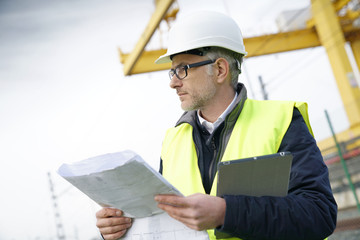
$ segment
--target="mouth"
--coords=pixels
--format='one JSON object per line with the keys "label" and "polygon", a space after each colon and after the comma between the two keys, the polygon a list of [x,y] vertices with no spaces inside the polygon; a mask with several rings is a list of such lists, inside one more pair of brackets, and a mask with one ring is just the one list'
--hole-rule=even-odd
{"label": "mouth", "polygon": [[182,92],[178,91],[177,91],[177,95],[180,97],[185,95],[188,93],[185,92],[180,91]]}
{"label": "mouth", "polygon": [[178,98],[179,96],[180,101],[183,101],[184,100],[184,96],[188,94],[185,92],[177,92]]}

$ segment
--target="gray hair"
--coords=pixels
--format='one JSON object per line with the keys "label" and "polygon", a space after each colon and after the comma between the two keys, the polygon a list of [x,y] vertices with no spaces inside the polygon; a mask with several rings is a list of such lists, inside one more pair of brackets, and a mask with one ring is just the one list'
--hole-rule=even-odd
{"label": "gray hair", "polygon": [[227,49],[218,47],[211,47],[206,51],[205,55],[208,57],[213,60],[219,58],[224,58],[229,64],[230,77],[232,86],[236,89],[238,81],[238,77],[241,72],[241,66],[243,59],[243,54],[237,53]]}

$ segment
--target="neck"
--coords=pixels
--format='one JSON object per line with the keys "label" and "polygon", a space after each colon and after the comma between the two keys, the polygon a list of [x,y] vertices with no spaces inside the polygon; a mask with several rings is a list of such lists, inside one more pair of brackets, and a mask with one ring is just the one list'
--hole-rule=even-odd
{"label": "neck", "polygon": [[235,90],[231,87],[232,88],[228,88],[218,91],[217,93],[208,105],[200,109],[200,115],[206,120],[212,123],[216,121],[219,117],[226,109],[230,104],[234,98],[235,94]]}

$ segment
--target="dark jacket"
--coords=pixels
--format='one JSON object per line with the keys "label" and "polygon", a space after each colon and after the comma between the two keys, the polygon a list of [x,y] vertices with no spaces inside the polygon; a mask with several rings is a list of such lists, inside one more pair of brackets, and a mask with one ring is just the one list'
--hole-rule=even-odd
{"label": "dark jacket", "polygon": [[[332,233],[336,224],[337,206],[332,194],[328,176],[328,170],[323,161],[321,153],[316,144],[315,140],[310,133],[299,111],[294,109],[292,121],[283,139],[278,152],[290,151],[293,155],[293,160],[287,197],[272,197],[230,196],[225,195],[226,205],[225,224],[217,229],[243,239],[324,239]],[[186,122],[193,126],[193,137],[196,147],[198,158],[198,165],[200,170],[205,191],[209,194],[215,174],[217,163],[221,158],[234,125],[246,99],[246,88],[240,83],[237,90],[238,94],[237,104],[221,125],[210,135],[200,124],[195,111],[185,112],[176,125]],[[162,162],[159,170],[162,171]]]}

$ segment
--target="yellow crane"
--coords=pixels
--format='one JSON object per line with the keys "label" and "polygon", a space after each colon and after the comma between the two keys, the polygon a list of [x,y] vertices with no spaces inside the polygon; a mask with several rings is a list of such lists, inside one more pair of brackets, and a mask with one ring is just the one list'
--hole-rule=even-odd
{"label": "yellow crane", "polygon": [[[292,31],[247,38],[243,39],[248,53],[247,58],[251,57],[296,50],[319,46],[323,46],[327,53],[337,84],[350,125],[349,129],[337,134],[338,141],[346,141],[356,136],[360,136],[360,89],[355,79],[354,68],[360,69],[360,28],[355,23],[360,21],[360,8],[353,10],[345,8],[352,0],[311,0],[312,19],[307,21],[307,27],[300,30]],[[161,55],[165,54],[166,49],[161,49],[149,51],[145,51],[146,45],[162,20],[175,19],[179,8],[172,8],[174,0],[157,0],[155,10],[144,32],[131,53],[125,54],[119,49],[120,60],[123,65],[124,75],[129,75],[169,69],[171,64],[155,64],[154,61]],[[330,146],[334,145],[332,137],[318,143],[321,150],[327,149]],[[346,51],[345,42],[350,44],[356,64],[352,66]],[[354,146],[360,146],[360,141],[358,141]],[[340,11],[346,9],[346,11]]]}

